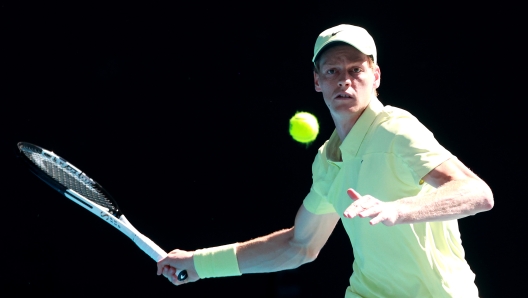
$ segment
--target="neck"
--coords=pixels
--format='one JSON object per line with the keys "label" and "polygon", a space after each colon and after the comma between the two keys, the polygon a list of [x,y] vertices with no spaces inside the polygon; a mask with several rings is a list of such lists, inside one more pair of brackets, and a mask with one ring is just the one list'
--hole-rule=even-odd
{"label": "neck", "polygon": [[332,114],[332,117],[334,121],[334,123],[336,127],[336,131],[342,143],[346,137],[358,120],[364,111],[365,109],[362,110],[354,113],[348,113],[344,115],[340,114]]}

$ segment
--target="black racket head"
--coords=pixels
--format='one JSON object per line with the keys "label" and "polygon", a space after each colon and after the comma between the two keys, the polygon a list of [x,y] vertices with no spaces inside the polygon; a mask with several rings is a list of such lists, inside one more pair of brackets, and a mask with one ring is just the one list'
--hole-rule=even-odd
{"label": "black racket head", "polygon": [[99,184],[84,173],[61,157],[52,152],[33,144],[25,142],[19,142],[17,145],[19,152],[18,156],[26,163],[32,173],[34,174],[53,188],[62,193],[69,189],[73,190],[92,202],[108,209],[111,214],[118,218],[122,215],[117,203],[109,193]]}

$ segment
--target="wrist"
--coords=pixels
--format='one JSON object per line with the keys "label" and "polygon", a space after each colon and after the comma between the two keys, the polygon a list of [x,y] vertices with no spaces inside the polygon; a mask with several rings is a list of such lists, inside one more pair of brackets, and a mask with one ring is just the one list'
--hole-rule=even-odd
{"label": "wrist", "polygon": [[222,277],[229,276],[236,276],[241,275],[238,265],[236,254],[236,250],[237,244],[231,244],[227,245],[196,250],[193,255],[194,266],[197,273],[200,278]]}
{"label": "wrist", "polygon": [[404,198],[391,202],[394,206],[394,215],[395,217],[393,221],[394,221],[394,225],[399,224],[407,224],[412,222],[409,222],[409,218],[410,209],[411,205],[409,205],[409,198]]}

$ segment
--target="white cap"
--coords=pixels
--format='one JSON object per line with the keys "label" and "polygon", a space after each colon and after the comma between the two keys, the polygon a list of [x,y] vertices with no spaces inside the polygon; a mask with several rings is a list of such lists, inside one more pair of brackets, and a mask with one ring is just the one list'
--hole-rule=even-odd
{"label": "white cap", "polygon": [[322,32],[318,37],[315,44],[312,62],[314,62],[318,55],[324,47],[333,42],[339,41],[347,43],[354,47],[364,54],[369,56],[372,55],[375,63],[377,63],[377,56],[375,43],[371,35],[363,28],[356,26],[343,24],[328,29]]}

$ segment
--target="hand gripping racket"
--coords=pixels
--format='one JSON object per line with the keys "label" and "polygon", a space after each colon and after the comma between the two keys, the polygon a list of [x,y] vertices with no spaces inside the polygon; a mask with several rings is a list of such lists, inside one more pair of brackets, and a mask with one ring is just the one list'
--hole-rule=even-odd
{"label": "hand gripping racket", "polygon": [[[120,211],[117,204],[110,194],[97,183],[80,170],[62,158],[52,152],[32,144],[23,142],[18,142],[18,148],[22,154],[18,154],[27,164],[31,172],[69,199],[91,212],[111,225],[133,240],[136,244],[140,248],[155,261],[159,261],[167,256],[167,253],[151,240],[135,229]],[[178,280],[182,281],[187,278],[187,270],[179,270],[176,272]]]}

